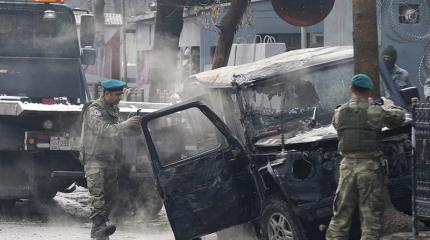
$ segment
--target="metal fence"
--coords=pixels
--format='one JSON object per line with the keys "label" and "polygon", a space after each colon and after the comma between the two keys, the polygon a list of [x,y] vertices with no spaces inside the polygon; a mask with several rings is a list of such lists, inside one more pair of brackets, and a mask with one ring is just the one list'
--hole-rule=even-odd
{"label": "metal fence", "polygon": [[414,146],[414,161],[412,166],[413,182],[413,198],[412,202],[414,227],[414,234],[417,235],[418,233],[417,223],[419,219],[430,219],[430,104],[415,104],[412,109],[413,117],[412,139]]}

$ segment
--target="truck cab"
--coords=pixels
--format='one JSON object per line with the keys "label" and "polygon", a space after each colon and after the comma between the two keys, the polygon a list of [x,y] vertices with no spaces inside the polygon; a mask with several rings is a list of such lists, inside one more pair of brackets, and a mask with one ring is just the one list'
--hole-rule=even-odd
{"label": "truck cab", "polygon": [[81,105],[90,99],[87,94],[85,76],[81,64],[91,64],[81,51],[74,13],[69,7],[56,1],[45,2],[41,1],[0,1],[0,89],[0,128],[3,136],[0,140],[0,179],[0,199],[12,201],[19,199],[35,199],[44,200],[52,198],[59,191],[66,189],[75,180],[71,178],[59,179],[50,178],[51,171],[80,171],[82,168],[78,160],[75,146],[79,145],[80,125],[79,117]]}
{"label": "truck cab", "polygon": [[[82,165],[79,160],[81,125],[81,111],[83,104],[91,100],[85,78],[84,67],[95,63],[94,37],[94,20],[91,14],[79,12],[81,25],[79,34],[74,10],[64,4],[62,0],[36,0],[34,1],[0,1],[0,131],[3,135],[0,139],[0,204],[12,204],[21,199],[31,199],[44,202],[54,197],[58,191],[69,192],[75,188],[68,188],[74,183],[86,187]],[[145,153],[136,154],[136,144],[141,141],[141,135],[132,134],[123,141],[126,154],[123,162],[120,182],[127,187],[121,195],[139,200],[133,204],[140,205],[148,200],[142,199],[143,185],[147,193],[154,188],[153,179],[148,169],[149,163]],[[139,108],[142,115],[152,112],[165,106],[159,104],[122,102],[120,106],[121,115],[124,119],[131,113],[136,113]],[[149,211],[155,215],[162,207],[156,196],[147,201],[153,200],[154,209]]]}

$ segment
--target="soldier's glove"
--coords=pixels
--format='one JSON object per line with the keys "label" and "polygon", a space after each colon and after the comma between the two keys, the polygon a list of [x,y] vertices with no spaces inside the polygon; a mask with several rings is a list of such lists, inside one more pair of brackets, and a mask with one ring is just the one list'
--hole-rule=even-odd
{"label": "soldier's glove", "polygon": [[383,105],[385,108],[389,108],[394,106],[394,102],[391,100],[384,97],[382,97],[383,101]]}
{"label": "soldier's glove", "polygon": [[135,116],[131,117],[126,120],[126,124],[131,127],[140,127],[140,117],[138,116]]}
{"label": "soldier's glove", "polygon": [[369,98],[369,104],[373,105],[377,105],[381,106],[384,105],[384,99],[382,98]]}

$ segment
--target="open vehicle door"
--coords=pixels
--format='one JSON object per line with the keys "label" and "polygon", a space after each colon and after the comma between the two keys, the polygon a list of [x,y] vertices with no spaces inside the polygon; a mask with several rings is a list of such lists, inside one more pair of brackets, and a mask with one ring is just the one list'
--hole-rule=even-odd
{"label": "open vehicle door", "polygon": [[258,190],[257,179],[251,167],[249,156],[243,146],[216,114],[200,101],[195,101],[174,106],[148,115],[142,120],[142,126],[152,160],[153,169],[162,195],[169,220],[176,239],[181,240],[187,240],[255,219],[259,216],[261,199]]}

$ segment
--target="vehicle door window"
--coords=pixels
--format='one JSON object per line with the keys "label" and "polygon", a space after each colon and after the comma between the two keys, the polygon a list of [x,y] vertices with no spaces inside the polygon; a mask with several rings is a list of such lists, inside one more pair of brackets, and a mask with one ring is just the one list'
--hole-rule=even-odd
{"label": "vehicle door window", "polygon": [[148,128],[150,132],[161,165],[165,166],[177,163],[193,157],[206,154],[214,151],[221,150],[221,147],[225,141],[225,138],[207,117],[197,108],[191,108],[151,120],[148,124]]}

